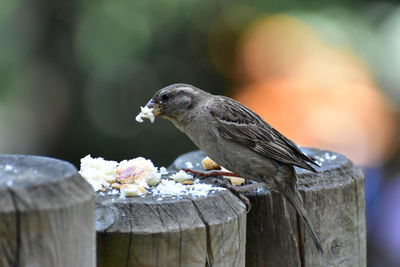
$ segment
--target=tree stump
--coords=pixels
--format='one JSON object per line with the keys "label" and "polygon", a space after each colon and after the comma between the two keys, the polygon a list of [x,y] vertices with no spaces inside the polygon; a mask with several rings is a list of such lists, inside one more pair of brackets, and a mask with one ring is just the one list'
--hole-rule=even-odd
{"label": "tree stump", "polygon": [[227,190],[211,192],[206,196],[182,196],[178,198],[173,196],[166,196],[160,197],[149,194],[144,197],[121,198],[115,195],[105,195],[97,194],[96,222],[97,236],[97,256],[98,266],[110,267],[133,266],[245,266],[245,246],[246,214],[244,205]]}
{"label": "tree stump", "polygon": [[94,193],[90,185],[78,174],[76,169],[69,163],[54,159],[34,156],[12,155],[0,155],[0,266],[20,266],[61,267],[80,266],[95,267]]}
{"label": "tree stump", "polygon": [[[280,194],[261,187],[246,193],[253,207],[247,216],[246,266],[272,266],[276,267],[283,266],[366,266],[366,236],[365,213],[364,184],[362,172],[357,168],[345,156],[331,152],[312,149],[304,151],[310,156],[324,162],[316,174],[296,168],[299,180],[299,189],[304,201],[304,205],[309,215],[324,250],[324,254],[319,253],[292,206]],[[176,159],[170,168],[175,169],[186,168],[186,162],[191,162],[195,170],[202,170],[200,162],[206,155],[200,151],[195,151],[183,155]]]}

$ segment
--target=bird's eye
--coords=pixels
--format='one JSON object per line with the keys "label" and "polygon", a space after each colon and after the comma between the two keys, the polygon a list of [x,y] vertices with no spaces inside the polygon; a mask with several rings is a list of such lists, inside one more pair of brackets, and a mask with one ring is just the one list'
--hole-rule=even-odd
{"label": "bird's eye", "polygon": [[160,95],[160,100],[163,102],[165,102],[169,100],[170,96],[168,93],[164,93]]}

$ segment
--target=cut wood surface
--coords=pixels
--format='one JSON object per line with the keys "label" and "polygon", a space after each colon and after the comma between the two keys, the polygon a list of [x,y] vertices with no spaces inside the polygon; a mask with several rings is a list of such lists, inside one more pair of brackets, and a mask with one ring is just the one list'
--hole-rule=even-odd
{"label": "cut wood surface", "polygon": [[245,266],[245,249],[246,213],[244,204],[228,191],[209,192],[207,196],[157,196],[149,194],[144,197],[121,198],[115,195],[107,195],[97,194],[96,222],[97,236],[97,254],[98,266],[106,267],[135,266]]}
{"label": "cut wood surface", "polygon": [[91,187],[77,172],[74,166],[64,161],[44,157],[15,155],[0,155],[0,266],[5,267],[11,266],[58,267],[82,266],[89,267],[95,266],[94,194]]}
{"label": "cut wood surface", "polygon": [[[366,267],[366,235],[364,185],[363,174],[345,156],[331,152],[313,149],[304,151],[308,154],[323,163],[316,174],[300,169],[296,169],[299,179],[299,189],[303,198],[304,204],[324,250],[324,255],[319,252],[290,204],[282,198],[280,194],[261,187],[246,193],[252,204],[251,212],[247,215],[246,266],[272,266],[276,267],[299,266],[352,266]],[[202,170],[200,162],[206,156],[200,150],[181,155],[170,167],[175,170],[186,168],[187,162],[191,162],[195,170]]]}

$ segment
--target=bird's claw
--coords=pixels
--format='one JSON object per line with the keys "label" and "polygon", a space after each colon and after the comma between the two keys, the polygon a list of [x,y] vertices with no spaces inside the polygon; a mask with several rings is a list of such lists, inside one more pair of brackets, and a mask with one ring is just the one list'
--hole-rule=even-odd
{"label": "bird's claw", "polygon": [[246,211],[248,214],[251,208],[251,203],[249,199],[244,195],[243,190],[242,192],[238,186],[236,186],[232,185],[229,180],[215,178],[215,179],[211,182],[217,186],[223,187],[230,191],[232,193],[237,197],[245,204],[246,208]]}

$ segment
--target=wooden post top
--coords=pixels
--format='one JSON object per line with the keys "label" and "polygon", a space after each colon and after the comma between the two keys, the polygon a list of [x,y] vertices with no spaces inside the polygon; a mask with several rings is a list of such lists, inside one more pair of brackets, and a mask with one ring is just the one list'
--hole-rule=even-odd
{"label": "wooden post top", "polygon": [[17,202],[19,212],[20,211],[45,208],[58,208],[72,205],[79,202],[89,200],[93,198],[93,191],[91,187],[79,174],[74,166],[68,162],[52,158],[38,156],[24,155],[0,155],[0,200],[2,204],[0,211],[6,210],[7,208],[11,210],[15,208],[11,200],[11,195],[16,197],[21,200]]}
{"label": "wooden post top", "polygon": [[[348,176],[341,175],[337,176],[328,175],[324,175],[324,173],[331,172],[340,172],[353,171],[355,167],[353,163],[348,158],[341,154],[329,151],[326,151],[313,148],[302,148],[303,151],[321,166],[316,168],[318,174],[296,167],[295,169],[299,179],[298,181],[299,189],[304,190],[318,190],[318,189],[326,186],[330,187],[349,180]],[[188,152],[178,157],[171,165],[169,169],[172,170],[179,170],[185,168],[188,161],[193,165],[193,170],[204,171],[200,162],[207,156],[204,152],[198,150],[196,151]],[[260,187],[258,190],[249,191],[250,194],[260,190],[266,190]],[[317,174],[321,178],[319,179],[315,179]]]}
{"label": "wooden post top", "polygon": [[73,165],[67,162],[51,158],[38,156],[24,155],[0,155],[0,188],[8,187],[19,188],[26,188],[31,186],[35,186],[64,179],[65,179],[76,174],[77,170]]}
{"label": "wooden post top", "polygon": [[[128,197],[124,198],[113,195],[104,195],[100,193],[96,194],[96,231],[119,232],[154,233],[160,232],[184,230],[199,227],[204,227],[204,222],[199,214],[202,210],[199,206],[207,206],[207,214],[214,214],[208,218],[208,223],[220,223],[231,220],[232,218],[245,213],[245,205],[228,191],[228,190],[216,191],[211,190],[206,196],[178,195],[153,195],[150,193],[143,197]],[[136,219],[133,224],[127,223],[125,219],[130,220],[133,215]],[[169,213],[173,214],[173,217],[168,216],[164,218],[161,214],[165,215]]]}
{"label": "wooden post top", "polygon": [[99,267],[120,266],[245,266],[246,222],[246,209],[244,204],[228,190],[211,190],[206,193],[198,195],[187,194],[169,195],[150,192],[145,196],[129,197],[121,197],[117,194],[109,194],[109,192],[96,192],[97,263]]}
{"label": "wooden post top", "polygon": [[0,266],[36,266],[49,267],[58,266],[62,267],[75,266],[95,267],[95,262],[94,197],[94,193],[92,188],[78,173],[74,166],[64,161],[45,157],[21,155],[0,155]]}

